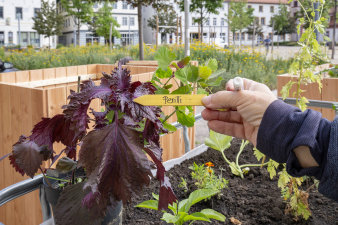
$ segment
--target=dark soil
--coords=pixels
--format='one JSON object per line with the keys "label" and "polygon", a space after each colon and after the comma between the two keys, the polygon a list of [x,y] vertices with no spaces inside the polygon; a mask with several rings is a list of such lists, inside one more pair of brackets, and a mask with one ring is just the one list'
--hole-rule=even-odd
{"label": "dark soil", "polygon": [[[286,204],[282,201],[280,190],[277,186],[277,179],[270,180],[268,173],[266,169],[254,168],[245,176],[245,179],[232,175],[229,168],[218,151],[209,149],[208,151],[194,158],[187,161],[183,164],[175,167],[168,172],[172,186],[178,199],[181,200],[187,198],[189,194],[178,187],[182,176],[188,183],[189,189],[192,191],[196,189],[193,184],[188,167],[194,163],[203,164],[210,161],[214,163],[214,167],[216,175],[221,173],[221,168],[223,177],[229,180],[229,187],[224,189],[220,198],[214,197],[210,201],[198,203],[191,211],[199,211],[205,208],[212,208],[220,212],[226,216],[226,222],[224,223],[213,220],[210,224],[233,224],[229,220],[232,216],[242,222],[242,225],[267,224],[285,224],[338,225],[338,203],[326,198],[315,190],[310,191],[309,203],[312,215],[307,221],[300,219],[296,221],[291,214],[286,215],[284,211]],[[162,213],[157,211],[146,209],[134,208],[134,206],[146,200],[152,199],[151,192],[158,193],[159,187],[158,181],[152,181],[151,185],[147,188],[124,209],[123,220],[123,225],[134,225],[167,224],[160,220]],[[242,155],[240,160],[240,164],[253,163],[258,163],[252,153],[252,146],[247,146]],[[231,147],[227,150],[226,154],[233,162],[239,149],[241,141],[234,139]],[[304,190],[313,183],[305,181]],[[193,224],[209,224],[206,222],[196,222]]]}

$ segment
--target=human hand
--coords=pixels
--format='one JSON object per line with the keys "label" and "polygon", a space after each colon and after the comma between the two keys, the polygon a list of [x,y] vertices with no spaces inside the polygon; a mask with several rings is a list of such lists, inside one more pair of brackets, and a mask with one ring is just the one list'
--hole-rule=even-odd
{"label": "human hand", "polygon": [[[207,108],[202,111],[202,117],[208,121],[208,125],[210,129],[220,133],[248,140],[256,146],[257,142],[257,136],[259,127],[264,114],[270,104],[277,99],[275,96],[266,85],[247,79],[243,79],[244,86],[242,91],[234,91],[233,80],[229,80],[226,85],[226,91],[220,91],[202,99],[203,104]],[[220,109],[224,109],[228,111],[220,111]]]}

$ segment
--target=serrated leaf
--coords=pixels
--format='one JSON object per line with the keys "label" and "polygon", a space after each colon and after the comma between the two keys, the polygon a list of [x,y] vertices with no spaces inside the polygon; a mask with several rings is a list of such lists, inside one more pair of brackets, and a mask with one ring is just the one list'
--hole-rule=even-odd
{"label": "serrated leaf", "polygon": [[180,111],[176,111],[177,118],[178,122],[185,126],[190,127],[194,126],[195,121],[194,114],[192,113],[185,114],[185,113]]}
{"label": "serrated leaf", "polygon": [[215,195],[220,192],[218,190],[208,189],[198,189],[190,194],[187,202],[185,208],[185,212],[188,212],[193,205],[203,200],[211,197]]}
{"label": "serrated leaf", "polygon": [[215,72],[218,68],[218,63],[216,59],[209,59],[207,63],[207,66],[213,71],[211,72]]}
{"label": "serrated leaf", "polygon": [[155,92],[155,94],[169,94],[169,90],[167,89],[159,88],[161,89],[157,89]]}
{"label": "serrated leaf", "polygon": [[231,146],[232,137],[215,132],[212,130],[210,130],[209,137],[205,140],[205,144],[209,147],[219,151],[222,152]]}
{"label": "serrated leaf", "polygon": [[203,94],[208,95],[209,94],[206,90],[202,88],[198,88],[197,90],[197,94]]}
{"label": "serrated leaf", "polygon": [[206,81],[206,83],[208,86],[212,86],[215,87],[220,86],[221,82],[223,81],[223,77],[218,77],[214,79],[210,79]]}
{"label": "serrated leaf", "polygon": [[190,71],[187,75],[187,79],[189,82],[193,83],[197,82],[198,78],[198,67],[196,66],[190,65],[189,67],[191,71],[191,73]]}
{"label": "serrated leaf", "polygon": [[135,207],[144,208],[152,209],[154,210],[158,210],[158,200],[148,200],[146,201],[145,201],[135,206]]}
{"label": "serrated leaf", "polygon": [[199,66],[198,69],[198,76],[203,79],[206,80],[209,78],[212,73],[212,71],[209,67],[205,66]]}
{"label": "serrated leaf", "polygon": [[280,164],[274,161],[275,160],[270,159],[268,163],[267,170],[269,172],[270,178],[271,179],[276,176],[276,169],[277,169],[279,165]]}
{"label": "serrated leaf", "polygon": [[185,68],[176,71],[175,74],[175,78],[179,79],[183,84],[187,84],[187,80],[189,75],[190,77],[189,73],[190,75],[191,71],[190,67],[183,67]]}
{"label": "serrated leaf", "polygon": [[154,56],[155,60],[157,60],[158,64],[158,65],[162,70],[166,70],[173,60],[174,61],[176,58],[176,56],[174,52],[170,51],[167,47],[163,46],[157,50],[157,51]]}
{"label": "serrated leaf", "polygon": [[210,219],[214,219],[220,221],[225,222],[225,218],[227,218],[222,214],[212,209],[204,209],[200,212],[202,213],[207,217]]}
{"label": "serrated leaf", "polygon": [[265,156],[263,153],[262,153],[256,148],[252,149],[254,150],[254,154],[258,162],[259,161]]}
{"label": "serrated leaf", "polygon": [[170,78],[172,76],[173,72],[170,67],[166,67],[168,68],[165,70],[161,69],[163,68],[158,68],[155,72],[156,76],[161,79],[168,78]]}
{"label": "serrated leaf", "polygon": [[174,132],[178,129],[176,127],[168,123],[164,123],[163,126],[164,124],[164,128],[170,132]]}
{"label": "serrated leaf", "polygon": [[164,213],[161,219],[162,220],[168,223],[172,223],[175,224],[179,219],[179,215],[175,216],[169,213]]}

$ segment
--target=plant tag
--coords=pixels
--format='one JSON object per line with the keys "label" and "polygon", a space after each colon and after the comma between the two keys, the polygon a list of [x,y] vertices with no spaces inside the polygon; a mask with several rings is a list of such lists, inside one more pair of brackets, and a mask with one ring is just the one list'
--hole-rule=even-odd
{"label": "plant tag", "polygon": [[194,106],[203,105],[202,102],[202,98],[206,96],[207,95],[201,94],[191,95],[187,95],[181,94],[183,95],[144,95],[137,98],[133,100],[135,102],[142,105],[147,106]]}

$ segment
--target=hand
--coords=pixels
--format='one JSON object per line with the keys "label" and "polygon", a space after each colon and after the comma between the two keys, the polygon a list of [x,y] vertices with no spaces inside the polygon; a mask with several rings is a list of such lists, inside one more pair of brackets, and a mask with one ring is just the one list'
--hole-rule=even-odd
{"label": "hand", "polygon": [[[226,85],[226,91],[220,91],[202,99],[203,104],[207,108],[202,111],[202,117],[208,121],[208,127],[216,132],[248,140],[256,146],[257,142],[257,136],[259,127],[265,111],[271,103],[277,99],[275,96],[266,85],[247,79],[243,79],[244,87],[242,91],[234,91],[233,80],[231,79]],[[219,110],[223,108],[223,112]]]}

